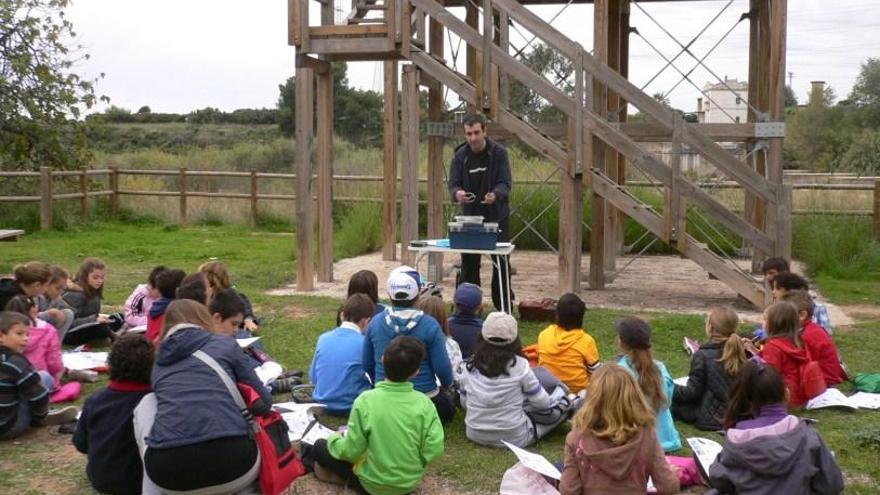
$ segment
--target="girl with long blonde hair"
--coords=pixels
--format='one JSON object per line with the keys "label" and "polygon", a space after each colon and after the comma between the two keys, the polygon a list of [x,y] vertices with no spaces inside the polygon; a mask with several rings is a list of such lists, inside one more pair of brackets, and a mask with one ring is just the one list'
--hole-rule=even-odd
{"label": "girl with long blonde hair", "polygon": [[708,338],[693,355],[687,385],[675,387],[672,399],[672,414],[676,419],[691,424],[702,430],[716,431],[721,429],[721,422],[728,400],[730,384],[746,360],[745,347],[736,332],[740,321],[737,314],[729,305],[711,308],[706,318],[705,332]]}
{"label": "girl with long blonde hair", "polygon": [[634,377],[628,370],[616,364],[607,364],[593,374],[587,388],[586,402],[574,416],[572,430],[566,438],[564,464],[559,490],[563,495],[598,494],[644,494],[650,475],[659,494],[677,493],[680,489],[677,474],[667,462],[655,430],[654,411],[646,399]]}

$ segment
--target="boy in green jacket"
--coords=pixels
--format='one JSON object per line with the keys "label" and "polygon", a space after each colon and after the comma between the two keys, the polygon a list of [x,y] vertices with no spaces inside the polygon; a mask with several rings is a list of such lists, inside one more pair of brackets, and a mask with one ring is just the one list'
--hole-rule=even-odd
{"label": "boy in green jacket", "polygon": [[425,354],[425,347],[416,337],[400,336],[392,340],[384,352],[382,359],[385,370],[385,380],[376,384],[374,389],[364,392],[354,401],[345,435],[333,434],[325,440],[318,440],[314,445],[313,454],[316,464],[342,478],[347,486],[359,492],[374,495],[402,495],[416,490],[424,475],[427,465],[442,454],[444,449],[444,432],[435,408],[430,399],[421,392],[415,391],[409,379],[416,375]]}

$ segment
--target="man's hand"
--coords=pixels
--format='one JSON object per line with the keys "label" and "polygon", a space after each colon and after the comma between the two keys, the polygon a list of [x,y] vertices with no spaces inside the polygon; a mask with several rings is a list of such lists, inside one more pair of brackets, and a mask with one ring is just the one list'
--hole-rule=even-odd
{"label": "man's hand", "polygon": [[485,197],[483,202],[486,204],[491,205],[495,202],[496,198],[496,196],[494,192],[488,192],[485,196]]}
{"label": "man's hand", "polygon": [[456,202],[461,203],[470,203],[474,201],[473,196],[463,190],[457,190],[455,196]]}

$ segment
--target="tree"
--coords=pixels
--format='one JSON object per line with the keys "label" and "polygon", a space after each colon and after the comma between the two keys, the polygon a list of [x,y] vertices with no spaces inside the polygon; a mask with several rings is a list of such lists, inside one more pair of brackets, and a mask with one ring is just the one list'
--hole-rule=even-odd
{"label": "tree", "polygon": [[850,171],[855,172],[861,175],[875,175],[880,174],[880,130],[864,129],[855,139],[841,159],[841,164],[844,169]]}
{"label": "tree", "polygon": [[65,18],[64,9],[70,0],[5,0],[0,3],[0,169],[32,169],[42,165],[63,168],[77,167],[86,164],[90,158],[83,123],[77,120],[83,108],[90,108],[99,100],[110,101],[105,97],[96,97],[94,90],[95,80],[84,79],[72,71],[76,61],[89,58],[80,45],[71,45],[75,33],[71,22]]}
{"label": "tree", "polygon": [[791,86],[785,85],[785,98],[784,107],[787,108],[793,107],[797,107],[799,103],[796,94]]}
{"label": "tree", "polygon": [[[554,85],[567,94],[572,95],[574,91],[573,80],[573,67],[571,61],[552,48],[538,42],[533,50],[523,56],[523,63],[535,72],[548,78]],[[512,81],[510,85],[510,107],[516,113],[533,122],[564,122],[564,113],[550,104],[538,94],[518,81]]]}
{"label": "tree", "polygon": [[852,102],[861,107],[873,105],[880,105],[880,58],[869,57],[866,62],[862,63],[859,75],[853,87],[849,98]]}

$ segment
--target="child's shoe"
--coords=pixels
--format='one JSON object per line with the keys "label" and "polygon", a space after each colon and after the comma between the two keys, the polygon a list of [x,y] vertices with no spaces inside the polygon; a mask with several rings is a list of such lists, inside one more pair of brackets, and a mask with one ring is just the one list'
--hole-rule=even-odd
{"label": "child's shoe", "polygon": [[49,411],[43,423],[46,426],[58,425],[76,421],[80,411],[74,406],[66,406],[68,407],[53,409]]}
{"label": "child's shoe", "polygon": [[276,380],[270,384],[272,394],[290,393],[294,386],[302,384],[302,379],[298,377],[294,376],[289,376],[287,377],[281,377]]}

